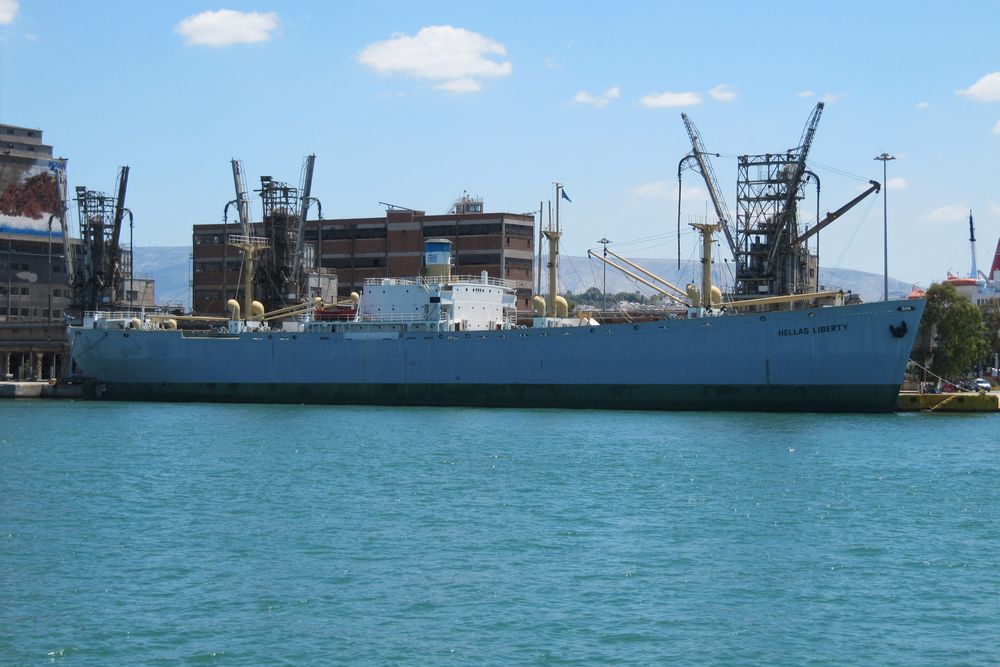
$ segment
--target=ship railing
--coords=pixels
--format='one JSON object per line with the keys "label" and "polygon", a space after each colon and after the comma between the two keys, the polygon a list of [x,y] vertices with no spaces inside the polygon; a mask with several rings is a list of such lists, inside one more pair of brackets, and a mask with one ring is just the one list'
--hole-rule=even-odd
{"label": "ship railing", "polygon": [[447,319],[447,314],[442,312],[436,320],[430,319],[421,313],[385,313],[363,314],[359,315],[357,321],[368,323],[408,323],[434,321],[438,321]]}
{"label": "ship railing", "polygon": [[93,311],[84,311],[84,320],[90,321],[107,320],[129,320],[133,318],[143,319],[147,313],[142,310],[122,310],[108,311],[97,310]]}
{"label": "ship railing", "polygon": [[469,275],[455,275],[451,276],[424,276],[401,278],[384,278],[370,277],[365,279],[364,286],[416,285],[438,285],[458,283],[475,284],[484,284],[511,289],[516,287],[515,281],[507,279]]}
{"label": "ship railing", "polygon": [[264,237],[249,236],[244,234],[230,234],[226,242],[230,245],[241,247],[266,247],[268,244],[268,239]]}

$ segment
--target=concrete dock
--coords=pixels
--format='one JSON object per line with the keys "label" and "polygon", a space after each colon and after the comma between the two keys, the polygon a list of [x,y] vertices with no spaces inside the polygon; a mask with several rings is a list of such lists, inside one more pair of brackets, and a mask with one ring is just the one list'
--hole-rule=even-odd
{"label": "concrete dock", "polygon": [[1000,395],[994,392],[982,393],[971,393],[973,392],[932,394],[912,392],[900,392],[898,407],[900,411],[962,412],[1000,412]]}
{"label": "concrete dock", "polygon": [[82,397],[82,385],[76,384],[55,383],[46,381],[5,381],[0,383],[0,399],[5,398],[57,398],[70,399]]}

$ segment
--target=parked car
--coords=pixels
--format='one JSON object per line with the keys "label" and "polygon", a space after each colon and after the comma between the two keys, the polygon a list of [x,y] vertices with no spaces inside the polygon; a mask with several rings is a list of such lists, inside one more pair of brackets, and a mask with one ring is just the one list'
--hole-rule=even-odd
{"label": "parked car", "polygon": [[991,384],[986,380],[982,378],[977,378],[971,382],[973,389],[980,391],[984,391],[988,392],[992,390]]}

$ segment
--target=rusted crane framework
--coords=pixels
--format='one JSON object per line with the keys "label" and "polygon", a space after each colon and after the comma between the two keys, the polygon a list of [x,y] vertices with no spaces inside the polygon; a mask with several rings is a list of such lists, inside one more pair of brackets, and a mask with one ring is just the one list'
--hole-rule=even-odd
{"label": "rusted crane framework", "polygon": [[262,254],[255,273],[254,294],[264,305],[266,310],[271,310],[287,304],[295,299],[292,269],[292,257],[296,239],[299,208],[299,190],[285,183],[272,180],[270,176],[262,176],[260,194],[263,207],[263,237],[267,239],[268,249]]}
{"label": "rusted crane framework", "polygon": [[797,148],[779,154],[743,155],[738,157],[737,206],[734,258],[737,266],[736,294],[746,296],[804,293],[815,289],[816,259],[799,240],[797,212],[797,202],[802,199],[802,187],[806,160],[824,105],[820,101],[813,110]]}
{"label": "rusted crane framework", "polygon": [[270,310],[298,302],[303,296],[303,289],[306,282],[302,276],[303,229],[310,201],[311,185],[315,155],[310,155],[306,159],[303,169],[302,182],[299,188],[274,180],[269,176],[261,176],[261,188],[257,191],[261,197],[263,210],[263,236],[266,240],[267,248],[262,254],[254,275],[254,294],[264,305],[266,310]]}
{"label": "rusted crane framework", "polygon": [[790,207],[788,195],[790,183],[788,173],[797,161],[797,155],[787,154],[746,155],[738,157],[737,214],[736,230],[737,246],[737,294],[750,296],[799,293],[808,288],[809,257],[804,247],[796,247],[793,243],[796,236],[796,204],[800,197],[793,195]]}
{"label": "rusted crane framework", "polygon": [[117,197],[78,186],[76,190],[81,239],[80,257],[72,280],[73,296],[72,308],[87,310],[121,307],[125,301],[125,279],[131,272],[131,257],[125,257],[119,241],[124,217],[132,214],[125,206],[129,166],[124,166],[119,169],[116,191]]}

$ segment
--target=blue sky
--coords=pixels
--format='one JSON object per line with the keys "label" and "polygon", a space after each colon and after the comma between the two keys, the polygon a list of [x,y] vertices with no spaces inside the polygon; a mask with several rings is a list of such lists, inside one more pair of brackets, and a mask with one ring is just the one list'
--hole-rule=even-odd
{"label": "blue sky", "polygon": [[[563,207],[564,252],[581,256],[605,234],[626,256],[675,257],[676,165],[690,147],[679,113],[690,114],[710,150],[724,155],[713,163],[730,210],[736,207],[736,156],[793,148],[816,101],[827,101],[810,155],[810,166],[822,179],[821,209],[834,210],[883,173],[873,157],[885,151],[899,158],[889,164],[889,274],[926,285],[952,271],[968,272],[967,210],[976,216],[980,268],[988,268],[1000,231],[1000,4],[989,2],[784,3],[574,2],[174,2],[0,0],[0,122],[39,128],[58,154],[69,158],[70,185],[112,192],[118,165],[131,165],[128,205],[135,214],[136,245],[188,245],[193,224],[220,221],[224,205],[233,196],[229,159],[243,159],[252,188],[263,173],[296,185],[304,155],[317,153],[314,189],[328,218],[381,215],[380,200],[442,214],[463,191],[485,197],[487,210],[526,212],[552,197],[551,182],[562,181],[574,202]],[[882,199],[870,198],[822,233],[821,265],[882,272]],[[697,173],[684,174],[684,223],[705,213],[707,198]],[[682,258],[696,257],[695,238],[682,234]],[[801,207],[814,212],[812,194]]]}

